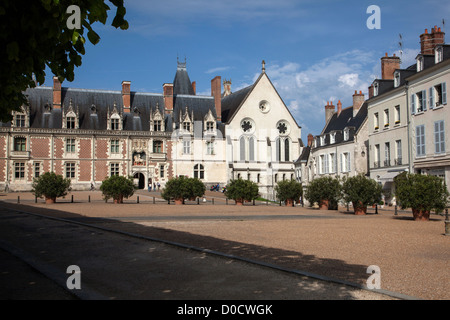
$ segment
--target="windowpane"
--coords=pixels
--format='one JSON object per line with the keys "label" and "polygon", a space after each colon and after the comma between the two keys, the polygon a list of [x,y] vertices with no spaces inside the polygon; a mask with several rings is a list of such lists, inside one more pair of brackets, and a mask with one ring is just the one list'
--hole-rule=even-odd
{"label": "windowpane", "polygon": [[14,151],[26,151],[26,138],[21,137],[18,137],[14,138]]}
{"label": "windowpane", "polygon": [[18,179],[24,179],[25,177],[25,163],[23,162],[16,162],[15,165],[15,178]]}
{"label": "windowpane", "polygon": [[435,134],[435,151],[436,153],[440,153],[445,152],[445,138],[444,125],[444,121],[442,120],[434,123]]}

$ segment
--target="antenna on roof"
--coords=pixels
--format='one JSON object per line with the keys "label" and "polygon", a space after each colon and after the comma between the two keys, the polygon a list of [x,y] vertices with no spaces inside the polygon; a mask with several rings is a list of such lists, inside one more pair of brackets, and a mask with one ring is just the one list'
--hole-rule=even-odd
{"label": "antenna on roof", "polygon": [[399,39],[400,55],[400,64],[402,63],[403,47],[403,45],[402,34],[399,34]]}
{"label": "antenna on roof", "polygon": [[442,30],[445,34],[445,21],[446,20],[442,19]]}

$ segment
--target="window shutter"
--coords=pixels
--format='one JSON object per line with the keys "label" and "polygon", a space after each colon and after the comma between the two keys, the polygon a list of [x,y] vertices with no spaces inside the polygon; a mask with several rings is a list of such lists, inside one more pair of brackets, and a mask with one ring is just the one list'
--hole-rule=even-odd
{"label": "window shutter", "polygon": [[424,132],[425,127],[423,124],[421,127],[421,146],[422,150],[421,154],[424,155],[425,155],[425,130]]}
{"label": "window shutter", "polygon": [[343,161],[344,163],[343,158],[343,154],[340,154],[340,170],[342,174],[343,170]]}
{"label": "window shutter", "polygon": [[423,90],[422,93],[422,101],[423,111],[426,111],[427,109],[427,103],[426,94],[426,90]]}
{"label": "window shutter", "polygon": [[434,89],[435,88],[431,87],[429,89],[429,105],[430,109],[433,109],[434,107]]}
{"label": "window shutter", "polygon": [[415,112],[415,103],[414,94],[412,94],[411,97],[410,101],[411,105],[411,112],[414,116]]}
{"label": "window shutter", "polygon": [[435,153],[440,153],[440,137],[439,122],[435,122],[434,125],[435,143]]}
{"label": "window shutter", "polygon": [[441,152],[445,152],[445,136],[444,121],[442,121],[444,120],[440,121],[440,134],[441,148]]}
{"label": "window shutter", "polygon": [[442,104],[446,104],[446,83],[444,82],[441,87],[442,87]]}
{"label": "window shutter", "polygon": [[349,171],[350,173],[350,166],[351,162],[350,161],[350,153],[347,153],[347,168],[346,168],[348,173]]}

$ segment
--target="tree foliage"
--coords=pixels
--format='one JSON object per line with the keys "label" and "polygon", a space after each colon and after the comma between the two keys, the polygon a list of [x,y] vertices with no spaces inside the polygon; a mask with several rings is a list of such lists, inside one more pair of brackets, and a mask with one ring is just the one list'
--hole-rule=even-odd
{"label": "tree foliage", "polygon": [[316,202],[320,204],[321,200],[326,200],[332,203],[336,203],[341,197],[341,183],[339,179],[328,176],[320,177],[319,178],[313,179],[307,187],[305,193],[305,198],[312,204]]}
{"label": "tree foliage", "polygon": [[128,198],[133,195],[136,188],[131,177],[127,178],[127,177],[116,175],[106,178],[101,184],[100,189],[102,192],[104,199],[107,200],[111,198],[115,200],[116,202],[121,203],[123,202],[123,198]]}
{"label": "tree foliage", "polygon": [[56,198],[66,196],[70,189],[71,181],[69,178],[63,178],[63,176],[55,174],[54,172],[47,172],[36,178],[34,178],[32,185],[32,192],[35,196],[39,198],[44,197],[48,199],[56,200]]}
{"label": "tree foliage", "polygon": [[409,208],[416,210],[427,212],[432,210],[441,211],[444,209],[448,202],[449,193],[445,183],[441,178],[429,175],[415,174],[404,172],[394,178],[395,190],[395,195],[402,209]]}
{"label": "tree foliage", "polygon": [[244,180],[240,178],[238,179],[230,181],[226,188],[225,194],[228,199],[232,199],[236,201],[251,201],[259,197],[259,189],[257,184],[249,180]]}
{"label": "tree foliage", "polygon": [[[6,122],[11,119],[11,110],[20,110],[20,106],[27,103],[24,91],[30,87],[35,87],[36,83],[42,85],[45,81],[45,70],[47,66],[61,81],[65,79],[72,82],[74,78],[74,68],[82,65],[82,57],[85,53],[86,36],[93,45],[99,43],[100,37],[92,27],[95,22],[106,24],[109,10],[112,9],[102,0],[16,0],[12,1],[0,0],[0,41],[4,49],[0,51],[0,121]],[[109,0],[117,9],[111,25],[116,28],[127,29],[129,24],[124,18],[126,11],[122,0]],[[80,9],[80,29],[69,28],[67,22],[73,13],[67,10],[70,5],[77,5]]]}
{"label": "tree foliage", "polygon": [[205,185],[197,178],[190,178],[183,176],[170,179],[166,184],[161,195],[165,200],[169,200],[173,199],[180,200],[190,199],[198,197],[202,197],[205,193],[206,189]]}
{"label": "tree foliage", "polygon": [[297,200],[302,196],[303,192],[302,184],[294,180],[281,180],[283,181],[279,181],[275,187],[276,195],[279,200],[284,201],[289,200],[287,199],[293,200]]}
{"label": "tree foliage", "polygon": [[382,195],[382,188],[375,180],[368,178],[363,174],[359,174],[359,175],[347,178],[345,178],[342,185],[343,198],[347,203],[352,203],[355,208],[362,207],[360,208],[367,207],[368,205],[372,205],[381,201]]}

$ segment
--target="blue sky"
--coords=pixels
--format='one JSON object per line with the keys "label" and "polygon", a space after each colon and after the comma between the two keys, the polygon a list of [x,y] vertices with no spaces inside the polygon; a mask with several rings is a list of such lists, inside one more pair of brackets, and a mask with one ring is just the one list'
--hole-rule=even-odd
{"label": "blue sky", "polygon": [[[450,5],[447,1],[365,0],[336,1],[338,0],[170,0],[161,1],[131,0],[125,2],[130,28],[124,32],[107,25],[96,24],[94,28],[102,38],[96,46],[88,44],[82,66],[75,70],[75,79],[72,83],[66,82],[62,86],[93,89],[121,90],[121,81],[126,80],[131,81],[131,91],[162,93],[162,83],[173,82],[176,70],[177,56],[183,61],[186,57],[188,71],[191,81],[196,81],[198,94],[210,94],[210,81],[216,76],[232,80],[232,92],[252,84],[261,71],[261,60],[266,61],[266,72],[302,130],[302,138],[306,141],[307,133],[319,134],[324,126],[324,107],[328,101],[341,101],[344,108],[352,105],[352,95],[355,90],[360,90],[367,95],[368,87],[374,79],[381,76],[380,59],[386,53],[399,55],[399,33],[403,40],[402,68],[412,64],[420,49],[419,35],[436,25],[442,27],[442,19],[450,26]],[[371,15],[365,12],[370,5],[378,5],[381,12],[381,29],[367,29],[366,22]],[[51,75],[48,71],[45,85],[51,85]]]}

